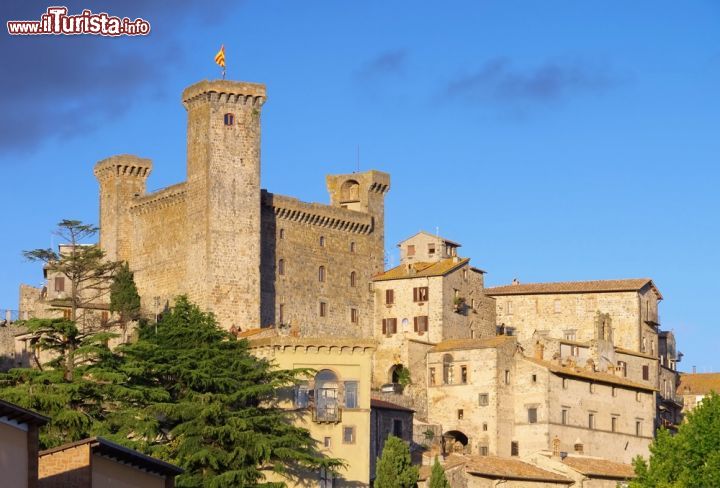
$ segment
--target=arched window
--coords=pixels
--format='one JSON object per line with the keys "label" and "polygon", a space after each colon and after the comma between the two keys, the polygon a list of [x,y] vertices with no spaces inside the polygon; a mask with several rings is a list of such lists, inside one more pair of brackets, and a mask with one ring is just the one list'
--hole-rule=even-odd
{"label": "arched window", "polygon": [[356,244],[353,240],[351,243],[350,241],[350,252],[353,253],[356,251]]}
{"label": "arched window", "polygon": [[350,286],[352,287],[356,287],[357,283],[357,276],[355,271],[352,271],[350,274]]}
{"label": "arched window", "polygon": [[443,384],[453,384],[454,379],[453,376],[453,357],[449,354],[445,354],[443,357]]}
{"label": "arched window", "polygon": [[279,259],[278,262],[278,274],[280,275],[284,275],[285,273],[285,263],[284,259]]}
{"label": "arched window", "polygon": [[283,228],[282,228],[280,229],[279,230],[279,239],[284,239],[285,235],[285,232]]}
{"label": "arched window", "polygon": [[339,381],[337,376],[333,371],[325,369],[318,372],[315,377],[315,420],[320,421],[333,422],[339,420],[339,412],[338,397]]}
{"label": "arched window", "polygon": [[224,125],[228,126],[232,126],[234,123],[234,115],[230,113],[226,113],[224,116]]}
{"label": "arched window", "polygon": [[325,282],[326,276],[325,268],[324,266],[320,266],[318,270],[318,278],[319,282]]}

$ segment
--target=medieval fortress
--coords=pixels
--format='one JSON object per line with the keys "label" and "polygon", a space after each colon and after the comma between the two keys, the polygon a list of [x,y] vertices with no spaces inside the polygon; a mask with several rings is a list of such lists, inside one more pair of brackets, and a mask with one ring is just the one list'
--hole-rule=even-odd
{"label": "medieval fortress", "polygon": [[[595,479],[593,486],[613,486],[633,476],[629,463],[637,454],[647,456],[649,444],[660,425],[673,429],[680,420],[681,400],[675,395],[679,358],[672,333],[661,331],[657,309],[662,296],[651,279],[522,284],[485,288],[483,271],[461,256],[459,243],[423,231],[399,243],[401,265],[384,270],[384,200],[391,178],[381,170],[326,176],[330,204],[307,203],[261,189],[261,113],[267,97],[264,84],[224,81],[202,81],[183,90],[182,102],[187,111],[187,180],[150,194],[145,183],[152,170],[152,161],[131,155],[115,155],[97,163],[93,172],[99,183],[100,243],[109,258],[130,263],[147,316],[159,315],[182,293],[216,316],[221,326],[248,340],[259,357],[267,357],[283,367],[313,367],[319,376],[296,388],[286,407],[307,412],[302,421],[326,452],[350,461],[344,477],[328,482],[327,473],[311,473],[296,486],[368,486],[374,476],[374,461],[390,432],[411,443],[415,457],[426,462],[441,454],[455,486],[489,486],[496,479],[509,480],[509,486],[586,486],[582,480]],[[64,291],[59,278],[48,273],[45,290],[22,285],[20,317],[58,315],[63,304],[55,299]],[[19,335],[14,348],[19,358],[28,351]]]}

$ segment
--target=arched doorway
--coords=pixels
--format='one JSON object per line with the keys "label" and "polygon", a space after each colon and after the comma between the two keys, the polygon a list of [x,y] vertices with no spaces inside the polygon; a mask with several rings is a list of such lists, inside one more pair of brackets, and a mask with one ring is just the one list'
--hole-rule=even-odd
{"label": "arched doorway", "polygon": [[466,453],[468,450],[468,445],[469,439],[462,431],[453,430],[444,433],[442,438],[443,450],[444,454],[457,453]]}

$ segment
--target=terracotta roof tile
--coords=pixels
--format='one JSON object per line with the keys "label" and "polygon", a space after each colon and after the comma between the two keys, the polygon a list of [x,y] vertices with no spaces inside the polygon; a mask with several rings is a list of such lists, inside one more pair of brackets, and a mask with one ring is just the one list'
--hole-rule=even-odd
{"label": "terracotta roof tile", "polygon": [[511,336],[492,336],[494,337],[482,338],[449,339],[439,343],[434,347],[432,348],[431,352],[438,352],[454,350],[464,350],[471,349],[492,348],[497,347],[511,341],[515,341],[515,338]]}
{"label": "terracotta roof tile", "polygon": [[639,278],[637,279],[602,280],[586,281],[562,282],[532,283],[508,285],[486,288],[485,293],[490,296],[509,295],[556,294],[567,293],[582,293],[605,292],[638,291],[649,285],[654,290],[660,300],[662,296],[650,278]]}
{"label": "terracotta roof tile", "polygon": [[[460,259],[456,261],[453,257],[436,262],[418,262],[407,265],[404,264],[391,269],[374,277],[372,281],[383,281],[401,279],[439,276],[443,276],[466,264],[471,260],[467,258]],[[411,265],[412,273],[407,267]]]}
{"label": "terracotta roof tile", "polygon": [[371,408],[377,408],[381,409],[401,411],[408,412],[415,412],[412,409],[390,402],[375,398],[371,398]]}
{"label": "terracotta roof tile", "polygon": [[566,484],[571,484],[572,480],[564,476],[538,467],[526,462],[513,458],[507,458],[492,456],[467,456],[468,460],[465,466],[465,471],[471,474],[495,478],[539,481],[554,482]]}
{"label": "terracotta roof tile", "polygon": [[548,361],[527,357],[522,358],[546,368],[553,373],[581,378],[602,383],[618,385],[640,390],[649,391],[657,391],[657,389],[648,385],[634,382],[608,373],[588,371],[582,368],[573,368],[556,364]]}
{"label": "terracotta roof tile", "polygon": [[677,393],[681,395],[686,394],[691,394],[704,395],[714,391],[720,394],[720,373],[705,373],[689,374],[685,373],[680,375],[680,381],[677,388]]}
{"label": "terracotta roof tile", "polygon": [[606,459],[585,457],[568,456],[563,461],[567,466],[580,473],[587,476],[620,479],[629,479],[636,477],[633,466],[614,462]]}

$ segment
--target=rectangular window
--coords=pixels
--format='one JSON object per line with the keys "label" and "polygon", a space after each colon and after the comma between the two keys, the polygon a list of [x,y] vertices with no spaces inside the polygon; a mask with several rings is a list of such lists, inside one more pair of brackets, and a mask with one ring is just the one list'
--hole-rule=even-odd
{"label": "rectangular window", "polygon": [[414,287],[413,290],[413,302],[424,302],[428,301],[429,293],[429,287]]}
{"label": "rectangular window", "polygon": [[535,374],[534,373],[531,377],[532,382],[535,383],[537,382],[537,375]]}
{"label": "rectangular window", "polygon": [[468,373],[467,366],[461,366],[461,383],[463,384],[467,384],[468,380]]}
{"label": "rectangular window", "polygon": [[319,316],[322,317],[326,317],[327,315],[327,303],[321,301],[319,305]]}
{"label": "rectangular window", "polygon": [[344,428],[343,426],[343,443],[346,444],[354,444],[355,442],[355,427],[349,427],[345,426]]}
{"label": "rectangular window", "polygon": [[595,391],[595,387],[594,383],[589,383],[589,391],[590,393],[594,393]]}
{"label": "rectangular window", "polygon": [[383,319],[382,324],[382,333],[389,336],[395,334],[397,331],[397,318],[389,318],[387,319]]}
{"label": "rectangular window", "polygon": [[565,331],[564,332],[564,338],[565,340],[574,341],[576,340],[576,330],[567,330]]}
{"label": "rectangular window", "polygon": [[588,416],[588,428],[590,429],[594,429],[595,427],[595,415],[592,413],[591,412]]}
{"label": "rectangular window", "polygon": [[642,377],[645,381],[649,380],[649,366],[647,365],[643,365],[642,368]]}
{"label": "rectangular window", "polygon": [[309,388],[307,383],[302,383],[297,385],[295,389],[294,406],[297,408],[306,408],[309,403]]}
{"label": "rectangular window", "polygon": [[325,468],[321,468],[320,473],[320,483],[319,488],[334,488],[334,474],[330,471]]}
{"label": "rectangular window", "polygon": [[63,292],[65,289],[65,278],[63,277],[55,277],[54,282],[54,286],[55,292]]}
{"label": "rectangular window", "polygon": [[612,387],[611,392],[612,392],[612,396],[615,397],[617,396],[617,392],[616,387]]}
{"label": "rectangular window", "polygon": [[485,393],[480,393],[478,396],[478,402],[480,406],[487,406],[489,403],[489,394]]}
{"label": "rectangular window", "polygon": [[537,408],[535,407],[530,407],[532,408],[528,408],[527,413],[528,411],[528,423],[532,424],[537,423]]}
{"label": "rectangular window", "polygon": [[479,448],[479,455],[482,456],[488,456],[488,446],[486,445],[480,445]]}
{"label": "rectangular window", "polygon": [[457,412],[457,416],[458,420],[462,420],[464,417],[464,410],[462,409],[458,409]]}
{"label": "rectangular window", "polygon": [[358,400],[358,381],[345,381],[345,408],[358,408],[359,401]]}
{"label": "rectangular window", "polygon": [[353,323],[357,324],[359,315],[358,314],[358,309],[354,308],[351,308],[350,313],[351,323]]}
{"label": "rectangular window", "polygon": [[398,438],[402,439],[404,438],[403,433],[403,421],[399,419],[394,419],[393,422],[393,435]]}
{"label": "rectangular window", "polygon": [[510,372],[509,370],[505,370],[504,373],[504,381],[506,385],[509,385],[510,383]]}
{"label": "rectangular window", "polygon": [[428,246],[428,254],[429,256],[433,256],[435,253],[435,244],[433,243],[429,243]]}
{"label": "rectangular window", "polygon": [[567,389],[568,387],[568,379],[566,378],[562,378],[562,387],[563,389]]}
{"label": "rectangular window", "polygon": [[407,256],[410,257],[415,255],[415,246],[413,245],[408,245],[407,248]]}
{"label": "rectangular window", "polygon": [[511,444],[511,456],[519,456],[519,445],[518,441],[512,441]]}
{"label": "rectangular window", "polygon": [[622,372],[623,377],[627,377],[627,363],[624,361],[618,361],[618,367]]}
{"label": "rectangular window", "polygon": [[638,391],[636,391],[636,401],[639,402],[641,401],[641,393]]}
{"label": "rectangular window", "polygon": [[108,324],[109,320],[109,312],[107,311],[102,311],[101,314],[101,325],[105,326],[106,325]]}
{"label": "rectangular window", "polygon": [[63,309],[63,319],[66,320],[71,320],[72,315],[72,311],[69,309]]}
{"label": "rectangular window", "polygon": [[431,385],[435,385],[436,383],[436,375],[435,368],[429,368],[429,384]]}
{"label": "rectangular window", "polygon": [[635,427],[636,436],[641,436],[642,434],[642,421],[640,420],[636,420]]}
{"label": "rectangular window", "polygon": [[617,426],[618,418],[614,416],[612,417],[611,418],[611,432],[617,432]]}
{"label": "rectangular window", "polygon": [[394,290],[392,289],[387,289],[385,292],[385,303],[389,305],[394,303]]}
{"label": "rectangular window", "polygon": [[331,437],[327,436],[324,437],[323,446],[326,448],[330,448],[332,443]]}
{"label": "rectangular window", "polygon": [[428,331],[428,316],[419,316],[414,318],[414,331],[418,333],[423,333]]}
{"label": "rectangular window", "polygon": [[470,305],[472,310],[475,310],[476,308],[476,302],[474,298],[472,298],[471,301]]}
{"label": "rectangular window", "polygon": [[284,317],[284,304],[279,304],[278,319],[279,324],[283,325],[285,324]]}
{"label": "rectangular window", "polygon": [[561,412],[561,424],[564,425],[568,425],[569,417],[569,409],[565,408],[563,408]]}

